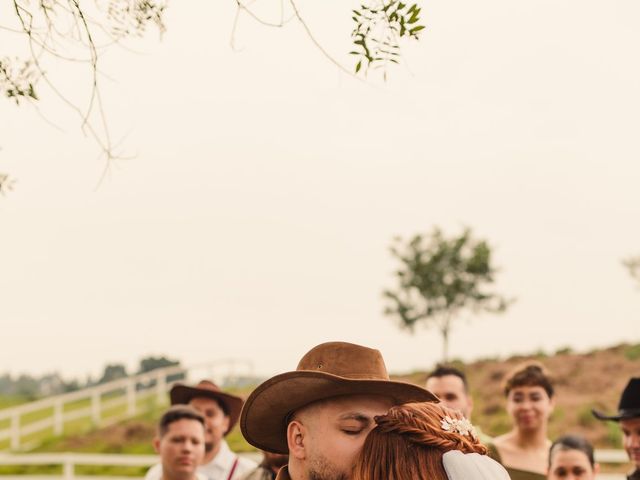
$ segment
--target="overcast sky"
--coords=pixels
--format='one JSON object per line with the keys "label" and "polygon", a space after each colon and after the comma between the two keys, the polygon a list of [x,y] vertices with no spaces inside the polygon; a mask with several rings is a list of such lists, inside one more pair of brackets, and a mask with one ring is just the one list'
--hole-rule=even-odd
{"label": "overcast sky", "polygon": [[[61,128],[53,128],[32,108],[0,103],[0,169],[17,179],[14,191],[0,199],[0,371],[40,373],[57,370],[66,375],[97,374],[107,362],[123,362],[132,368],[142,356],[165,353],[188,364],[231,357],[252,360],[257,373],[270,374],[293,369],[303,352],[325,340],[345,340],[380,348],[391,371],[430,368],[441,356],[441,341],[435,330],[420,330],[412,337],[383,315],[382,289],[393,285],[394,262],[387,250],[393,236],[425,232],[437,225],[453,235],[467,225],[493,245],[500,272],[496,289],[518,300],[505,315],[460,319],[451,335],[451,356],[467,359],[572,346],[579,350],[640,339],[640,290],[620,263],[623,258],[640,252],[640,61],[640,4],[635,0],[514,2],[510,0],[421,2],[426,29],[420,42],[404,48],[406,65],[391,69],[386,84],[374,74],[368,84],[352,79],[326,60],[294,20],[282,29],[266,29],[242,15],[235,35],[236,52],[230,46],[235,1],[208,2],[171,2],[166,19],[168,30],[160,42],[152,28],[145,39],[128,43],[135,52],[114,47],[103,55],[102,95],[112,135],[131,159],[114,162],[97,189],[104,166],[95,143],[82,135],[77,117],[51,95],[41,102],[42,114]],[[342,0],[299,0],[300,10],[323,47],[350,68],[350,4]],[[73,65],[48,64],[51,79],[80,104],[87,100],[88,73]],[[22,51],[23,38],[0,30],[1,55]],[[277,20],[280,2],[261,0],[256,6]]]}

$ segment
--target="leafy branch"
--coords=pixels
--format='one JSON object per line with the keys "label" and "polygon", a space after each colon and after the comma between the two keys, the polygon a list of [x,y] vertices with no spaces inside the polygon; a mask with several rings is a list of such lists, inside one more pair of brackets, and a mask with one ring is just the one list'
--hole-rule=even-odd
{"label": "leafy branch", "polygon": [[[4,92],[4,95],[8,98],[14,100],[18,106],[21,100],[26,98],[34,100],[38,99],[35,91],[35,87],[38,77],[37,73],[32,62],[15,60],[12,62],[9,58],[0,60],[0,92]],[[14,62],[19,64],[17,67]]]}
{"label": "leafy branch", "polygon": [[630,257],[624,260],[623,259],[623,264],[628,270],[631,277],[640,282],[640,256],[635,257]]}
{"label": "leafy branch", "polygon": [[352,10],[352,19],[355,24],[352,34],[354,50],[349,53],[357,58],[355,69],[356,74],[362,71],[366,74],[368,70],[382,68],[384,80],[387,78],[387,69],[390,63],[400,64],[400,40],[404,38],[419,40],[420,32],[424,30],[426,26],[419,24],[421,9],[416,3],[410,4],[397,0],[382,0],[375,8],[362,3],[359,8]]}

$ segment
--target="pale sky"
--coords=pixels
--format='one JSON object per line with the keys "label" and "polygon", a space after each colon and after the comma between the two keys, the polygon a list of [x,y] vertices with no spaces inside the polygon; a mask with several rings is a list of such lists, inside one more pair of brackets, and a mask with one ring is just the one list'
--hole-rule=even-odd
{"label": "pale sky", "polygon": [[[144,40],[127,43],[138,53],[114,47],[103,56],[102,94],[112,135],[133,158],[114,163],[104,181],[95,188],[104,167],[96,144],[81,134],[78,119],[50,95],[41,102],[42,113],[64,131],[51,127],[30,107],[17,108],[5,99],[0,104],[0,170],[16,178],[15,190],[0,200],[0,316],[1,326],[0,371],[42,373],[57,370],[67,376],[97,374],[107,362],[123,362],[133,368],[142,356],[164,353],[188,364],[231,357],[253,360],[257,374],[271,374],[294,369],[303,352],[326,340],[344,340],[380,348],[391,372],[430,368],[441,356],[441,342],[436,330],[421,330],[411,337],[383,314],[382,290],[393,285],[394,262],[387,250],[392,237],[429,231],[436,224],[452,235],[467,225],[493,245],[500,272],[496,289],[518,300],[505,315],[460,320],[451,336],[451,356],[467,359],[571,346],[578,350],[640,340],[640,290],[620,263],[623,257],[640,254],[640,61],[640,4],[636,0],[515,2],[511,0],[421,2],[426,29],[420,42],[404,48],[406,65],[390,70],[387,84],[374,76],[368,84],[352,79],[326,60],[294,20],[283,29],[267,29],[242,16],[235,37],[238,52],[229,47],[235,1],[208,2],[171,2],[166,19],[168,30],[160,42],[152,29]],[[350,69],[350,9],[356,2],[299,0],[300,9],[321,44]],[[76,66],[49,64],[48,71],[58,85],[82,104],[90,77]],[[23,48],[22,38],[0,30],[0,56],[13,56]],[[280,2],[261,0],[256,6],[277,20]]]}

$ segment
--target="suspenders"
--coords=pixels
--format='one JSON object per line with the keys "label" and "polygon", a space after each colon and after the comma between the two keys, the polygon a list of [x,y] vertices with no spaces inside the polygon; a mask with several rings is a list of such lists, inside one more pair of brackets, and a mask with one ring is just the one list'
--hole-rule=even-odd
{"label": "suspenders", "polygon": [[227,480],[231,480],[236,469],[239,461],[238,457],[236,457],[229,474],[227,478]]}

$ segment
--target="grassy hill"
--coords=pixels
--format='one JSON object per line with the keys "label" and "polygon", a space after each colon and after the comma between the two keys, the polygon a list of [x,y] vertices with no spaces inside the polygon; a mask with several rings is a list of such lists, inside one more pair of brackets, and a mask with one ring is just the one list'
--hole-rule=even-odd
{"label": "grassy hill", "polygon": [[[599,408],[606,411],[615,411],[622,390],[631,376],[640,376],[640,344],[631,345],[623,344],[611,348],[596,350],[586,353],[575,353],[568,349],[563,349],[552,355],[541,353],[529,356],[517,356],[506,359],[486,359],[459,366],[465,370],[468,376],[475,402],[473,421],[489,435],[498,435],[510,429],[510,422],[504,410],[505,401],[502,391],[502,383],[507,373],[517,365],[530,360],[536,360],[545,365],[554,376],[557,394],[557,405],[550,423],[550,434],[551,438],[570,432],[583,434],[599,447],[608,448],[620,448],[621,437],[617,424],[609,422],[598,422],[591,414],[591,408]],[[158,410],[116,425],[82,434],[49,439],[35,451],[44,452],[60,452],[65,451],[115,453],[152,453],[151,441],[154,434],[155,423],[162,412]],[[231,447],[238,451],[252,450],[236,428],[228,437]],[[397,379],[423,385],[426,379],[427,371],[392,376]]]}
{"label": "grassy hill", "polygon": [[[640,344],[623,344],[611,348],[596,350],[586,353],[574,353],[568,348],[562,349],[551,355],[541,353],[529,356],[515,356],[504,360],[494,359],[480,360],[465,366],[458,364],[467,374],[474,400],[473,420],[486,433],[493,436],[506,432],[510,427],[510,421],[505,411],[505,400],[502,387],[506,375],[517,365],[533,360],[542,363],[553,376],[556,390],[556,407],[550,421],[550,437],[555,438],[561,434],[576,433],[584,435],[598,447],[607,448],[621,448],[621,436],[618,425],[612,422],[600,422],[591,415],[591,408],[612,412],[616,410],[620,395],[631,376],[640,376]],[[427,372],[416,372],[409,375],[399,376],[403,380],[423,385],[426,379]]]}

